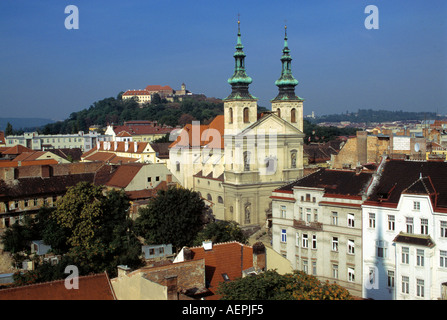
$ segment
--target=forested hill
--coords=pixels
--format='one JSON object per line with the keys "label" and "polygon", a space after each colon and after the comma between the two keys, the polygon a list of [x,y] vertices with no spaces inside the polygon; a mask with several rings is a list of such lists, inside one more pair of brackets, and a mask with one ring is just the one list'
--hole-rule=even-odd
{"label": "forested hill", "polygon": [[355,113],[351,113],[335,114],[319,116],[311,121],[315,123],[328,122],[334,122],[347,121],[359,123],[384,122],[394,121],[417,120],[433,120],[437,118],[435,112],[418,112],[398,111],[380,110],[364,109],[360,109]]}
{"label": "forested hill", "polygon": [[40,131],[44,134],[59,134],[76,133],[80,131],[88,132],[90,126],[94,125],[105,126],[109,124],[123,124],[124,121],[135,120],[147,120],[156,121],[160,124],[172,126],[182,125],[189,123],[193,120],[197,120],[203,123],[207,123],[213,119],[216,115],[223,114],[223,103],[220,99],[208,98],[204,96],[200,96],[192,98],[187,98],[180,102],[168,102],[163,99],[154,99],[153,103],[141,105],[131,99],[126,100],[122,100],[120,95],[116,98],[111,97],[93,103],[89,108],[76,112],[71,113],[68,119],[54,123],[45,125]]}

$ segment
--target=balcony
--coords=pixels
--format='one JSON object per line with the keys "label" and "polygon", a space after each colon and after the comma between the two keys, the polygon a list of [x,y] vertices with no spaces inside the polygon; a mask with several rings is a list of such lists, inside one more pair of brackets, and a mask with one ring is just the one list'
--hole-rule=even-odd
{"label": "balcony", "polygon": [[293,222],[293,227],[296,229],[302,229],[318,231],[322,231],[323,229],[323,224],[319,222],[309,222],[302,220],[298,220],[294,219]]}

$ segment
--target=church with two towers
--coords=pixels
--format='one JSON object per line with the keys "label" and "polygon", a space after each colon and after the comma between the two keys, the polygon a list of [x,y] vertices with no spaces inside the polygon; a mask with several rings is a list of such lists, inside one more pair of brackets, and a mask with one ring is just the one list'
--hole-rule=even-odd
{"label": "church with two towers", "polygon": [[240,23],[238,20],[238,33],[234,56],[235,61],[234,74],[227,80],[231,87],[231,92],[224,100],[224,114],[216,117],[208,126],[195,122],[187,125],[181,130],[176,139],[170,146],[169,168],[184,187],[198,192],[213,211],[217,220],[233,220],[243,226],[266,224],[271,215],[271,197],[272,191],[285,184],[303,176],[303,99],[295,94],[295,88],[299,82],[292,76],[290,51],[288,47],[287,28],[285,28],[284,45],[281,58],[282,68],[280,78],[274,83],[278,88],[278,94],[271,102],[271,111],[258,113],[257,99],[248,91],[253,79],[247,75],[245,68],[245,55],[241,38]]}

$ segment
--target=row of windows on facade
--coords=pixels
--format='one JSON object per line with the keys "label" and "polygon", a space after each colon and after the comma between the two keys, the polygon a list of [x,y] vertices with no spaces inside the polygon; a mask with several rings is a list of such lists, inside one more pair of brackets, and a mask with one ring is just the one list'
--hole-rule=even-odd
{"label": "row of windows on facade", "polygon": [[[405,217],[406,229],[405,228],[406,233],[410,234],[414,234],[414,217]],[[420,234],[424,235],[428,235],[429,231],[428,224],[429,224],[428,219],[424,218],[420,218]],[[395,231],[395,215],[388,215],[387,220],[388,231]],[[447,239],[447,221],[440,221],[440,236]],[[376,220],[375,213],[369,213],[369,225],[368,223],[369,228],[376,229]]]}
{"label": "row of windows on facade", "polygon": [[[23,202],[23,206],[26,208],[31,206],[35,207],[39,205],[39,201],[38,197],[33,199],[28,199],[22,200]],[[44,205],[48,205],[50,204],[54,206],[57,200],[57,196],[52,196],[54,197],[47,198],[43,198],[43,203]],[[9,206],[5,206],[10,210],[14,210],[19,208],[20,200],[17,200],[9,202]],[[49,199],[52,199],[51,203],[50,203]]]}
{"label": "row of windows on facade", "polygon": [[[213,199],[210,193],[208,193],[207,196],[207,200],[211,202],[213,201]],[[223,198],[220,196],[218,196],[217,199],[218,199],[218,203],[224,204],[223,203]],[[198,195],[202,198],[202,195],[200,191],[198,191]]]}
{"label": "row of windows on facade", "polygon": [[[350,282],[355,282],[355,268],[351,267],[347,267],[347,280]],[[304,273],[310,274],[309,272],[309,268],[308,259],[301,259],[301,271],[306,272]],[[339,279],[339,265],[337,264],[332,264],[332,278],[337,279]],[[311,275],[318,276],[317,269],[317,263],[316,261],[312,261],[312,271]],[[299,259],[297,256],[297,267],[299,264]]]}
{"label": "row of windows on facade", "polygon": [[[416,278],[416,295],[419,297],[425,297],[425,280]],[[410,282],[410,276],[402,276],[401,289],[402,294],[409,294]],[[395,289],[395,272],[392,270],[387,270],[387,287],[391,289]],[[355,282],[355,268],[352,267],[348,267],[347,270],[348,271],[347,278],[349,282]],[[339,279],[339,264],[332,264],[332,278]],[[308,263],[308,259],[302,259],[301,270],[306,273],[309,273]],[[372,285],[376,281],[374,271],[372,268],[369,275],[369,280]],[[312,274],[316,276],[317,274],[317,262],[312,260]],[[299,258],[297,258],[297,266],[299,263]]]}
{"label": "row of windows on facade", "polygon": [[[429,234],[428,225],[428,219],[424,218],[420,218],[420,234],[427,235]],[[406,233],[413,234],[414,232],[414,218],[410,217],[406,217]],[[387,223],[389,231],[395,231],[395,215],[388,215],[388,223]],[[347,227],[355,228],[355,221],[354,214],[348,212],[347,217]],[[331,215],[331,225],[339,225],[339,219],[338,212],[333,211]],[[441,237],[447,237],[447,221],[441,221],[441,227],[440,231]],[[376,228],[376,222],[375,213],[369,213],[369,228]],[[312,215],[311,208],[306,208],[306,221],[311,223]],[[280,215],[281,213],[281,218],[286,218],[286,213],[287,211],[286,206],[281,206]],[[314,222],[318,222],[318,209],[314,209]],[[299,207],[300,220],[304,220],[303,208]]]}
{"label": "row of windows on facade", "polygon": [[[267,157],[264,161],[267,172],[276,172],[277,162],[278,161],[276,157]],[[250,171],[250,166],[251,152],[246,150],[243,154],[244,162],[244,171]],[[291,153],[290,157],[291,161],[291,168],[296,168],[297,150],[292,150]],[[176,172],[180,172],[181,168],[180,163],[178,160],[176,163]],[[233,169],[233,163],[231,163],[231,169]],[[211,150],[209,156],[211,156],[212,155]]]}
{"label": "row of windows on facade", "polygon": [[[416,266],[423,267],[424,265],[424,249],[416,249]],[[416,295],[420,297],[424,297],[424,280],[420,279],[417,279]],[[409,264],[410,247],[402,247],[402,264]],[[390,288],[394,288],[395,284],[394,271],[389,269],[387,272],[388,279],[387,280],[387,286]],[[447,251],[440,250],[440,261],[439,266],[442,268],[447,268]],[[409,276],[402,276],[402,293],[409,294]],[[354,282],[355,278],[355,269],[352,267],[348,267],[348,282]],[[332,277],[335,279],[339,279],[338,264],[332,264]],[[301,270],[309,274],[308,265],[308,259],[302,259],[302,265]],[[348,240],[348,254],[354,254],[354,240]],[[338,251],[338,238],[334,237],[332,241],[332,247],[334,251]],[[302,242],[302,246],[306,248],[308,247],[308,241],[307,234],[303,234]],[[316,261],[312,261],[312,274],[317,276],[317,265]],[[370,279],[371,283],[374,283],[374,269],[371,269],[370,274]],[[313,234],[312,244],[312,248],[316,249],[316,236]],[[378,256],[382,256],[386,253],[378,247]],[[297,240],[297,244],[298,246],[299,240]],[[297,258],[297,266],[298,262],[299,258]],[[299,238],[297,234],[297,238]]]}
{"label": "row of windows on facade", "polygon": [[[249,108],[247,107],[243,109],[243,122],[245,123],[249,123]],[[293,108],[290,114],[292,123],[296,123],[297,122],[296,117],[296,110],[297,109]],[[229,108],[229,123],[233,123],[233,109],[231,108]],[[281,111],[279,107],[277,110],[277,113],[278,117],[281,117]]]}
{"label": "row of windows on facade", "polygon": [[[73,142],[82,142],[82,138],[57,138],[57,142],[72,142],[72,139],[73,139]],[[19,143],[23,143],[26,141],[23,139],[18,139],[14,140],[12,139],[8,139],[8,143],[11,144],[12,144],[15,142]],[[50,142],[54,143],[56,142],[56,138],[45,138],[47,139],[42,139],[42,142],[50,143]],[[39,143],[39,140],[33,140],[34,145]]]}
{"label": "row of windows on facade", "polygon": [[[312,235],[311,246],[309,246],[309,236],[307,233],[303,233],[300,240],[300,236],[299,232],[296,232],[296,241],[295,243],[297,247],[301,246],[301,248],[308,249],[317,249],[317,235]],[[388,244],[386,241],[378,240],[376,243],[376,256],[379,258],[388,258]],[[416,266],[424,267],[424,261],[425,251],[422,249],[416,249]],[[402,264],[409,264],[410,248],[408,247],[402,247]],[[439,266],[443,268],[447,268],[447,251],[443,250],[440,250],[440,257]],[[351,239],[348,239],[347,244],[347,254],[354,255],[355,253],[355,240]],[[333,236],[331,243],[331,249],[334,253],[339,251],[339,237]],[[287,243],[287,230],[282,228],[281,233],[281,243]]]}
{"label": "row of windows on facade", "polygon": [[[304,220],[308,222],[312,222],[312,209],[310,208],[304,208],[306,209],[305,218],[304,216],[304,212],[303,207],[299,207],[299,219],[304,221]],[[354,214],[348,212],[347,217],[347,226],[353,228],[355,227],[355,221]],[[334,225],[338,226],[339,216],[338,217],[338,212],[333,211],[331,215],[331,224]],[[313,211],[313,222],[318,222],[318,209],[314,208]],[[281,218],[286,218],[287,210],[286,206],[281,206]],[[315,202],[315,197],[313,197],[313,202]]]}
{"label": "row of windows on facade", "polygon": [[[310,238],[308,233],[303,233],[300,239],[300,233],[296,231],[296,240],[295,245],[302,248],[307,249],[311,248],[312,249],[317,249],[317,235],[313,234],[310,244],[309,242]],[[347,253],[353,255],[355,254],[355,240],[351,239],[348,239],[347,246]],[[332,245],[332,251],[337,252],[339,251],[339,238],[334,236],[331,243]],[[281,243],[287,243],[287,230],[282,228],[281,233]]]}

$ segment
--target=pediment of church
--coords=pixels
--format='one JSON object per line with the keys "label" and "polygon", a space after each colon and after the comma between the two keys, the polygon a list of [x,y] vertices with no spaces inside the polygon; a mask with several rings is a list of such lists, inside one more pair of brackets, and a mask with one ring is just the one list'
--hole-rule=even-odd
{"label": "pediment of church", "polygon": [[248,127],[238,134],[238,136],[253,135],[263,134],[290,135],[299,135],[304,137],[304,133],[293,125],[277,116],[274,112],[270,114],[266,115]]}

